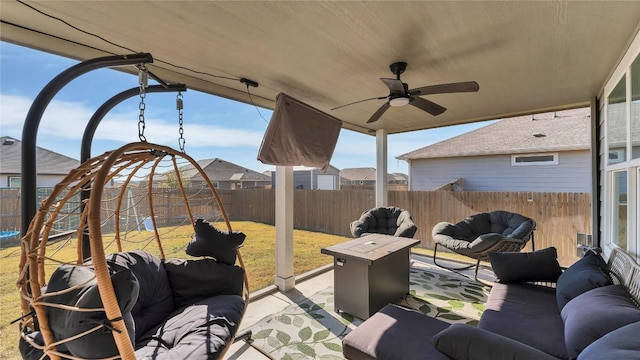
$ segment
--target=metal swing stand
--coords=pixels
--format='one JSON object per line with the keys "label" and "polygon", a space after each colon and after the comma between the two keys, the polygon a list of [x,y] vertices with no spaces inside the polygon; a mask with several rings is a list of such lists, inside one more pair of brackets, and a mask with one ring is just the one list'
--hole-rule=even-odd
{"label": "metal swing stand", "polygon": [[[89,71],[100,68],[124,65],[136,65],[139,69],[140,86],[121,92],[110,99],[99,108],[86,125],[82,140],[81,155],[81,166],[94,166],[91,160],[91,144],[98,125],[104,117],[111,109],[124,100],[136,95],[140,95],[138,130],[141,143],[128,144],[108,156],[104,166],[112,166],[117,159],[111,158],[123,155],[127,151],[136,151],[141,144],[147,144],[152,149],[158,149],[158,155],[169,154],[186,158],[202,173],[202,169],[185,152],[184,147],[183,112],[182,91],[186,91],[186,86],[182,84],[170,85],[157,78],[146,69],[145,64],[153,61],[151,54],[132,54],[134,55],[113,56],[89,60],[76,65],[63,72],[47,84],[35,99],[27,115],[23,129],[22,168],[23,177],[22,206],[22,236],[28,235],[30,243],[38,242],[47,243],[46,238],[38,240],[39,232],[31,230],[31,226],[41,226],[39,220],[33,225],[33,219],[44,215],[36,212],[36,141],[38,127],[45,109],[57,92],[73,79]],[[179,123],[179,136],[178,141],[181,153],[167,147],[147,143],[144,134],[145,123],[144,118],[144,98],[148,92],[171,92],[178,92],[176,101]],[[68,178],[81,177],[81,185],[73,190],[82,194],[82,212],[85,213],[84,206],[88,203],[88,213],[99,214],[99,197],[95,200],[90,198],[90,190],[96,185],[95,191],[100,195],[108,174],[102,170],[94,174],[96,178],[84,176],[85,172],[70,174]],[[99,222],[94,215],[83,227],[88,224],[89,231],[82,231],[82,238],[78,261],[87,260],[92,254],[97,241],[102,242],[99,229]],[[98,283],[110,283],[109,273],[103,271],[103,248],[99,246],[93,257]],[[247,330],[232,337],[233,341],[244,340],[251,345],[252,332]],[[131,346],[123,346],[124,350],[120,349],[121,338],[114,335],[119,351],[125,351],[123,358],[132,358]],[[245,302],[245,310],[249,302],[247,277],[245,272],[243,294]],[[161,85],[148,86],[147,81],[151,74]],[[113,294],[109,293],[106,299],[108,305],[112,305]],[[213,186],[209,184],[219,205],[222,206]],[[110,311],[116,313],[111,306],[105,306],[108,315]],[[231,232],[230,225],[223,208],[224,217]],[[89,233],[93,231],[99,235],[90,238]],[[245,268],[238,252],[240,267]],[[30,272],[28,268],[24,272],[28,278]],[[221,351],[223,355],[228,346]],[[121,318],[115,317],[121,323]],[[193,217],[190,211],[188,216]],[[163,258],[165,253],[161,250]]]}

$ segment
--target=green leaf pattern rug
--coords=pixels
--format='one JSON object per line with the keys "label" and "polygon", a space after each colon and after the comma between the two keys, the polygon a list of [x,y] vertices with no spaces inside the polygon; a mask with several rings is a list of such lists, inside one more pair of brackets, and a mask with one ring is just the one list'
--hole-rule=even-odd
{"label": "green leaf pattern rug", "polygon": [[[251,327],[253,341],[252,346],[275,359],[343,359],[341,342],[343,337],[364,321],[345,313],[335,313],[334,308],[333,286],[331,286],[298,303],[289,306],[279,313],[267,316]],[[410,294],[397,302],[398,305],[415,309],[427,315],[451,323],[465,323],[476,326],[484,309],[489,287],[463,278],[454,274],[449,275],[426,269],[410,268]]]}

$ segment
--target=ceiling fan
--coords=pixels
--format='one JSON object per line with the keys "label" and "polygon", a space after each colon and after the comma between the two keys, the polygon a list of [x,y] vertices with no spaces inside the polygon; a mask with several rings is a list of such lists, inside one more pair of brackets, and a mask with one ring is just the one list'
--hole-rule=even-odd
{"label": "ceiling fan", "polygon": [[396,79],[384,78],[379,78],[390,90],[389,95],[361,100],[336,107],[330,110],[335,110],[347,106],[366,101],[375,100],[388,99],[369,119],[366,123],[371,123],[377,121],[388,108],[402,106],[409,104],[414,106],[434,116],[441,114],[446,111],[445,107],[420,97],[426,95],[446,93],[467,92],[476,92],[480,89],[478,83],[474,81],[433,85],[421,87],[410,90],[408,88],[408,84],[401,81],[400,76],[406,69],[408,63],[404,62],[397,62],[390,65],[391,72],[396,75]]}

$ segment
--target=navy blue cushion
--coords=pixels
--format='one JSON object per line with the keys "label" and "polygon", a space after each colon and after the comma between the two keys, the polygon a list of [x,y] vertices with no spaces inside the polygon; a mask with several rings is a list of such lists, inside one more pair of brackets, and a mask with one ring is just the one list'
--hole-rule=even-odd
{"label": "navy blue cushion", "polygon": [[514,283],[508,284],[494,283],[477,327],[504,336],[535,348],[560,359],[568,359],[564,335],[564,324],[556,305],[555,288],[529,283]]}
{"label": "navy blue cushion", "polygon": [[344,357],[353,360],[369,360],[373,359],[402,360],[406,359],[417,360],[445,360],[450,359],[437,350],[428,340],[435,334],[448,327],[448,323],[411,309],[407,309],[394,304],[388,304],[344,337],[342,341],[342,348]]}
{"label": "navy blue cushion", "polygon": [[577,359],[581,360],[624,359],[640,359],[640,343],[639,339],[640,329],[640,322],[636,322],[617,329],[605,335],[588,346],[580,353]]}
{"label": "navy blue cushion", "polygon": [[628,324],[640,321],[640,310],[635,305],[622,285],[611,285],[593,289],[582,294],[569,301],[563,309],[561,314],[565,327],[564,334],[568,355],[572,358],[576,358],[580,352],[590,344],[607,334]]}
{"label": "navy blue cushion", "polygon": [[[46,307],[49,324],[56,340],[60,341],[92,329],[100,324],[107,324],[104,328],[58,346],[59,351],[67,351],[78,358],[106,358],[116,356],[118,352],[113,336],[108,327],[109,322],[104,311],[93,311],[87,312],[73,311],[55,307]],[[45,293],[54,293],[77,286],[74,290],[47,297],[46,302],[67,305],[80,308],[104,308],[93,269],[87,266],[61,265],[52,274]],[[132,342],[135,331],[131,310],[138,296],[138,281],[129,270],[124,269],[115,273],[111,277],[113,287],[127,330]]]}
{"label": "navy blue cushion", "polygon": [[561,268],[557,260],[557,251],[555,247],[538,250],[533,252],[489,252],[488,255],[492,268],[497,278],[500,283],[521,282],[556,282],[562,273]]}
{"label": "navy blue cushion", "polygon": [[479,213],[466,218],[451,227],[449,227],[442,233],[456,239],[461,240],[465,240],[469,242],[473,241],[481,234],[487,234],[492,232],[489,213]]}
{"label": "navy blue cushion", "polygon": [[456,360],[553,360],[557,358],[543,352],[533,347],[501,335],[496,334],[486,330],[465,324],[452,324],[449,327],[435,335],[431,340],[434,345],[439,351]]}
{"label": "navy blue cushion", "polygon": [[[19,350],[23,360],[39,360],[44,359],[44,351],[39,348],[33,346],[22,337],[24,336],[28,337],[30,341],[40,346],[44,346],[44,341],[42,333],[39,331],[34,331],[32,332],[27,332],[22,336],[20,336],[19,343]],[[58,351],[60,351],[60,347],[57,347]]]}
{"label": "navy blue cushion", "polygon": [[176,307],[192,304],[204,298],[219,295],[242,295],[244,274],[244,269],[238,266],[221,263],[213,259],[187,260],[174,259],[164,260],[164,266],[167,272],[170,284],[173,291],[174,302]]}
{"label": "navy blue cushion", "polygon": [[599,254],[592,252],[587,252],[581,259],[572,265],[562,273],[558,279],[556,291],[556,297],[558,308],[561,311],[570,300],[583,293],[594,288],[611,285],[612,281],[608,273],[608,266]]}
{"label": "navy blue cushion", "polygon": [[219,261],[230,265],[234,265],[236,260],[237,250],[244,241],[246,236],[243,232],[223,232],[214,226],[202,219],[197,219],[194,225],[195,236],[188,244],[186,250],[187,254],[195,257],[208,256],[212,257]]}
{"label": "navy blue cushion", "polygon": [[532,231],[532,229],[535,225],[534,221],[520,214],[499,210],[489,212],[489,219],[491,226],[490,232],[494,233],[498,233],[505,237],[520,239]]}
{"label": "navy blue cushion", "polygon": [[359,219],[350,223],[350,228],[351,232],[354,237],[360,237],[367,233],[376,233],[402,237],[412,238],[417,230],[417,228],[411,217],[410,213],[406,210],[392,206],[387,207],[380,207],[368,210],[361,215]]}
{"label": "navy blue cushion", "polygon": [[205,299],[188,306],[179,308],[161,325],[147,332],[136,346],[136,359],[161,360],[188,359],[218,359],[224,349],[236,332],[245,308],[244,300],[238,295],[220,295]]}
{"label": "navy blue cushion", "polygon": [[136,250],[136,251],[116,253],[107,257],[107,262],[112,269],[127,269],[131,270],[139,282],[140,286],[139,296],[131,312],[135,320],[136,334],[135,339],[138,340],[141,334],[161,323],[171,314],[174,309],[173,295],[165,269],[160,259],[144,251]]}

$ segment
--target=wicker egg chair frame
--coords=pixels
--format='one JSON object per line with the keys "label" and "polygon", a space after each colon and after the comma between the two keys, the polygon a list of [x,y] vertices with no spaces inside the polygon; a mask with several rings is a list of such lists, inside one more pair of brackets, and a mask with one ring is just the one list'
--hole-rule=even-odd
{"label": "wicker egg chair frame", "polygon": [[[71,172],[59,183],[55,186],[52,192],[42,203],[22,240],[18,284],[21,300],[22,319],[20,324],[22,329],[38,330],[42,333],[45,345],[43,349],[27,337],[21,332],[22,336],[30,345],[42,349],[52,360],[64,358],[78,359],[56,349],[56,345],[66,340],[55,339],[48,322],[46,307],[51,306],[63,307],[69,310],[79,311],[88,310],[47,303],[47,297],[53,294],[43,294],[42,290],[48,278],[45,272],[45,260],[57,262],[48,255],[46,249],[53,224],[66,203],[73,197],[90,190],[88,200],[83,201],[80,216],[80,224],[74,233],[77,238],[77,257],[76,264],[83,264],[82,238],[88,234],[92,264],[95,274],[101,299],[108,319],[120,319],[111,322],[111,326],[117,331],[112,332],[119,354],[118,358],[129,360],[135,359],[134,346],[131,341],[121,313],[111,280],[104,250],[101,217],[101,200],[104,187],[116,177],[126,177],[117,199],[118,205],[115,210],[115,241],[119,252],[122,251],[120,232],[120,205],[136,172],[146,165],[152,169],[148,176],[147,193],[151,218],[153,223],[155,241],[160,253],[160,258],[165,258],[153,208],[152,191],[153,179],[156,168],[162,159],[171,159],[189,218],[193,226],[195,220],[190,207],[176,159],[187,162],[201,175],[219,210],[229,233],[233,230],[221,200],[213,185],[197,162],[184,153],[165,146],[144,142],[137,142],[124,145],[120,148],[89,159]],[[249,303],[249,292],[247,276],[245,271],[243,289],[243,296],[245,303],[245,311]],[[244,269],[242,258],[238,250],[237,255],[237,265]],[[233,342],[233,337],[226,345],[220,355],[221,358]],[[127,168],[131,173],[125,174],[121,173]]]}

